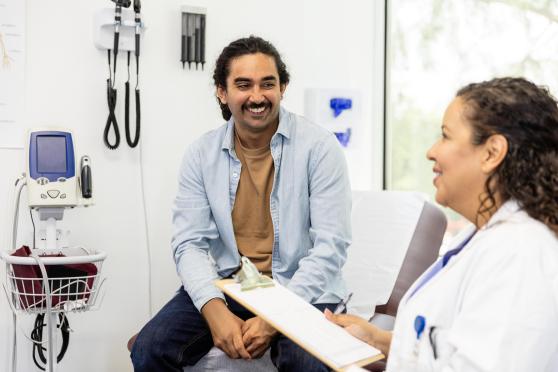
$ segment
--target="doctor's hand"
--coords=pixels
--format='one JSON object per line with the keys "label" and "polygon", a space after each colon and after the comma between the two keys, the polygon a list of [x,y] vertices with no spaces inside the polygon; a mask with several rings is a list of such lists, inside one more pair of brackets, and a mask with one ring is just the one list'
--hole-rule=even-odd
{"label": "doctor's hand", "polygon": [[246,349],[242,337],[242,328],[244,321],[232,313],[228,308],[223,300],[218,298],[214,298],[206,303],[201,310],[202,314],[209,326],[213,340],[214,345],[226,353],[230,358],[237,359],[241,358],[246,359],[251,359],[250,355]]}
{"label": "doctor's hand", "polygon": [[261,318],[257,316],[245,321],[242,327],[243,339],[244,344],[247,350],[250,354],[252,358],[260,358],[265,352],[269,346],[272,339],[278,332]]}
{"label": "doctor's hand", "polygon": [[364,319],[357,316],[346,314],[333,314],[330,310],[326,309],[324,313],[327,319],[342,327],[352,335],[361,340],[378,349],[387,357],[389,353],[390,343],[391,345],[392,332],[383,330],[372,324],[371,324]]}

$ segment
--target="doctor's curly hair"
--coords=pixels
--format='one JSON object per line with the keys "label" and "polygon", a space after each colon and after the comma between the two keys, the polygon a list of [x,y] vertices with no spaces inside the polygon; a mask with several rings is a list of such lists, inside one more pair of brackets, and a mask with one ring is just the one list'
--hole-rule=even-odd
{"label": "doctor's curly hair", "polygon": [[473,127],[473,144],[478,145],[484,143],[492,134],[502,134],[508,141],[508,151],[503,161],[487,179],[485,185],[485,195],[481,196],[481,204],[478,214],[495,212],[495,194],[499,193],[503,201],[514,199],[532,217],[542,222],[558,236],[558,105],[556,99],[551,95],[546,87],[538,86],[523,78],[505,77],[479,83],[470,84],[460,89],[457,94],[466,104],[465,116]]}
{"label": "doctor's curly hair", "polygon": [[[233,41],[226,47],[222,51],[217,60],[213,75],[214,84],[216,88],[220,87],[227,88],[226,81],[230,72],[230,64],[232,59],[249,54],[261,53],[269,56],[274,59],[278,72],[280,85],[285,85],[289,83],[290,76],[288,72],[285,64],[276,48],[269,42],[259,37],[251,35],[251,36]],[[232,114],[227,105],[220,102],[219,97],[216,98],[221,109],[222,115],[225,120],[229,120]]]}

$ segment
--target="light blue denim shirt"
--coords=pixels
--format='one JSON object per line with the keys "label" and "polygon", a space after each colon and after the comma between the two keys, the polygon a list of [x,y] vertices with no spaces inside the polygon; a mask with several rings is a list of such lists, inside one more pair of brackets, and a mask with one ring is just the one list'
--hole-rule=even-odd
{"label": "light blue denim shirt", "polygon": [[[310,303],[334,303],[343,298],[346,291],[342,277],[342,271],[351,237],[350,218],[351,194],[346,161],[340,146],[333,134],[301,117],[281,108],[277,132],[272,137],[270,146],[275,168],[273,187],[270,197],[270,205],[274,234],[272,254],[272,274],[275,279]],[[242,166],[234,151],[234,123],[232,118],[226,124],[205,134],[187,149],[181,165],[178,190],[173,209],[174,232],[171,244],[178,273],[186,290],[199,310],[212,298],[225,298],[213,282],[217,279],[230,276],[240,265],[240,255],[237,248],[231,216]]]}

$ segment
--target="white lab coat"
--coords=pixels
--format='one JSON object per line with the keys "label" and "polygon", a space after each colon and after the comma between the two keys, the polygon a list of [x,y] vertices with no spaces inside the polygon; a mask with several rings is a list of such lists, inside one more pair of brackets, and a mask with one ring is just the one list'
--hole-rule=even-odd
{"label": "white lab coat", "polygon": [[[499,209],[486,226],[479,230],[461,252],[450,260],[448,264],[410,298],[409,294],[421,279],[420,277],[401,300],[396,319],[386,372],[418,371],[501,372],[558,372],[558,240],[551,230],[519,209],[517,202],[509,201]],[[426,329],[417,342],[414,322],[417,314],[426,318]],[[474,231],[472,227],[458,236],[453,247],[458,245]],[[430,327],[436,327],[432,337],[438,357],[433,357],[433,350],[429,335]]]}

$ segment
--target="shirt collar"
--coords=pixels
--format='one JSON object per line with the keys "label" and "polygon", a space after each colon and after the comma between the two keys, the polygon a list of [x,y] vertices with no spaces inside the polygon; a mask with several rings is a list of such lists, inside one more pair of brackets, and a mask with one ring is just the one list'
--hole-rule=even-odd
{"label": "shirt collar", "polygon": [[[279,116],[279,124],[277,129],[276,134],[279,134],[288,139],[290,138],[293,128],[293,124],[290,113],[282,107],[280,107]],[[222,149],[231,151],[234,147],[234,118],[231,116],[226,125],[227,126],[224,138],[222,144]]]}
{"label": "shirt collar", "polygon": [[276,132],[277,133],[283,136],[288,139],[292,136],[291,135],[293,128],[293,124],[294,126],[291,116],[292,114],[290,113],[282,107],[280,107],[279,116],[279,123],[278,128]]}
{"label": "shirt collar", "polygon": [[510,199],[500,206],[500,207],[496,212],[485,225],[480,229],[482,230],[487,229],[505,221],[509,221],[513,218],[518,218],[522,215],[517,213],[522,209],[519,204],[516,200]]}
{"label": "shirt collar", "polygon": [[[487,229],[505,221],[508,221],[512,218],[517,218],[522,215],[517,213],[521,209],[518,203],[514,200],[508,200],[502,205],[484,226],[479,229],[479,232],[483,231]],[[473,234],[475,233],[476,227],[473,223],[471,223],[461,230],[451,241],[446,252],[456,248],[458,245]]]}
{"label": "shirt collar", "polygon": [[229,150],[229,151],[234,148],[234,120],[232,116],[231,117],[227,122],[225,135],[222,144],[222,149],[225,150]]}

